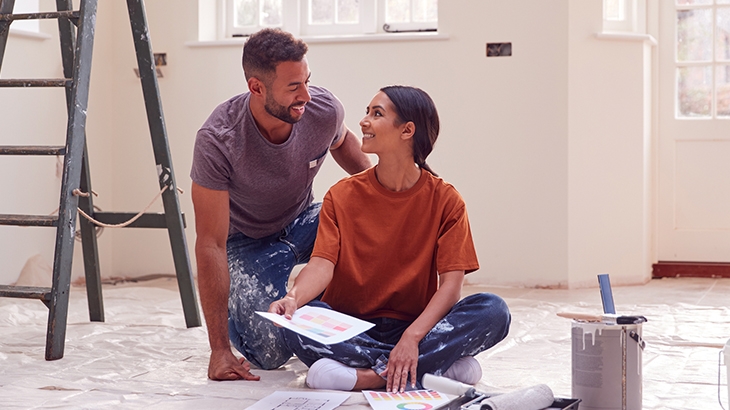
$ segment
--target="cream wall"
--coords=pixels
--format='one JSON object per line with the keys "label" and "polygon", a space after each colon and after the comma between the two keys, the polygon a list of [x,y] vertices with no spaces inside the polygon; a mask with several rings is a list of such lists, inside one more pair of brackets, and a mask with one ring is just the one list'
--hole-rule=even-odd
{"label": "cream wall", "polygon": [[651,244],[649,240],[650,219],[651,163],[651,106],[646,104],[651,94],[651,59],[653,48],[648,42],[636,41],[598,40],[593,34],[601,30],[601,1],[570,1],[569,72],[568,78],[569,106],[568,165],[568,281],[571,287],[596,286],[595,273],[610,273],[613,283],[623,284],[647,282],[651,274]]}
{"label": "cream wall", "polygon": [[[443,132],[429,163],[461,192],[466,201],[482,268],[468,277],[471,282],[520,286],[594,286],[596,273],[606,272],[626,283],[645,282],[651,260],[646,239],[646,140],[651,137],[644,113],[646,49],[641,43],[600,41],[592,35],[601,28],[600,1],[563,0],[547,2],[532,0],[466,2],[454,0],[440,3],[440,31],[448,35],[446,40],[339,43],[311,42],[308,55],[313,83],[333,90],[347,108],[347,124],[359,134],[358,123],[369,100],[380,86],[397,83],[419,86],[429,92],[439,107]],[[102,195],[97,201],[105,210],[132,211],[142,209],[158,190],[139,82],[131,71],[136,63],[124,1],[104,1],[100,2],[91,101],[99,115],[88,115],[94,189]],[[146,2],[154,51],[167,53],[168,61],[160,86],[178,185],[187,191],[180,200],[188,221],[187,235],[191,254],[195,238],[189,174],[195,132],[217,104],[246,89],[240,65],[241,46],[195,47],[198,5],[195,1],[156,0]],[[106,230],[101,237],[104,276],[131,276],[173,272],[168,239],[163,230]],[[320,199],[329,186],[345,175],[330,158],[315,182],[315,196]],[[485,42],[513,43],[513,57],[485,58]],[[16,266],[0,274],[0,281],[11,282],[25,258],[7,254]],[[34,47],[47,47],[48,40]],[[151,210],[162,211],[160,203]]]}

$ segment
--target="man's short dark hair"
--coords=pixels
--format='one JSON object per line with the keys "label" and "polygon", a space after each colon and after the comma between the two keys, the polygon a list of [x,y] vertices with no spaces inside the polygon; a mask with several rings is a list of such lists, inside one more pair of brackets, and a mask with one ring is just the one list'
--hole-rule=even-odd
{"label": "man's short dark hair", "polygon": [[277,64],[287,61],[292,61],[296,62],[301,61],[308,50],[307,45],[301,40],[297,39],[290,33],[277,29],[266,28],[255,33],[250,36],[244,46],[242,62],[244,73],[246,80],[255,77],[265,82],[270,81],[276,70]]}

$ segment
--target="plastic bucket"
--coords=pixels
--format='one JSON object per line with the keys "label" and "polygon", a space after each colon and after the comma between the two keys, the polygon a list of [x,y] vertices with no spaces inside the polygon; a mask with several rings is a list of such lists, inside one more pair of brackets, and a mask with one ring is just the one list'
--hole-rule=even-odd
{"label": "plastic bucket", "polygon": [[572,397],[581,399],[580,410],[640,410],[642,406],[642,358],[643,342],[641,338],[641,323],[626,325],[573,321],[571,333],[572,337]]}

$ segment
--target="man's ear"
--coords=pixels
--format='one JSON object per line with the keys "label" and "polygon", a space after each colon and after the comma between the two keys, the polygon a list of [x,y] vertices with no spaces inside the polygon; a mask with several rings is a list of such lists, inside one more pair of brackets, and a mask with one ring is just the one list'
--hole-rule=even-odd
{"label": "man's ear", "polygon": [[253,76],[248,79],[247,84],[250,92],[255,95],[260,96],[262,95],[265,88],[263,81],[262,81],[256,77],[253,77]]}
{"label": "man's ear", "polygon": [[409,121],[402,125],[402,128],[403,126],[401,133],[401,139],[407,140],[412,138],[415,132],[415,124],[411,121]]}

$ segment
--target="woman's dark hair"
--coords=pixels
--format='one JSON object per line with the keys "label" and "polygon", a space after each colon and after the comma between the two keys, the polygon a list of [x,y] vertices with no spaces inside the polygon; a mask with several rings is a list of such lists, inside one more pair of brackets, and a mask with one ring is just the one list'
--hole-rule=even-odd
{"label": "woman's dark hair", "polygon": [[379,89],[388,96],[394,107],[399,121],[399,125],[411,121],[415,126],[415,132],[413,138],[413,155],[415,163],[435,176],[438,175],[426,164],[426,159],[433,149],[439,133],[440,124],[437,110],[433,101],[425,91],[415,87],[394,85]]}
{"label": "woman's dark hair", "polygon": [[266,28],[251,35],[245,43],[243,50],[242,64],[246,81],[251,77],[258,78],[266,83],[271,81],[276,70],[277,64],[287,61],[292,61],[297,62],[303,59],[308,49],[307,45],[301,40],[297,39],[290,33],[277,29]]}

